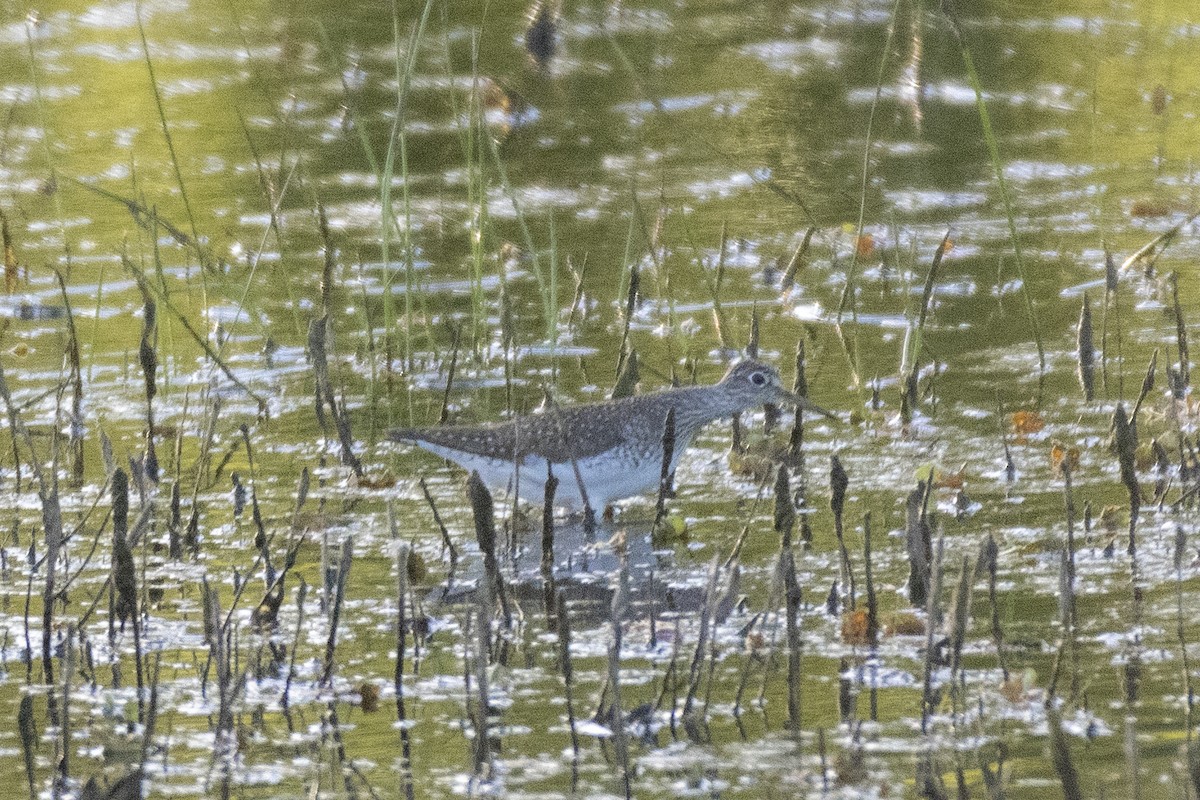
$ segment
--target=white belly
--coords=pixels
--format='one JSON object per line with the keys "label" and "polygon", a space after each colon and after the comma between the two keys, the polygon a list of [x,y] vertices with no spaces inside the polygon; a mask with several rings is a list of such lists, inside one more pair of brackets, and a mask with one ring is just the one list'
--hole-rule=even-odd
{"label": "white belly", "polygon": [[[553,474],[558,480],[554,504],[574,511],[583,509],[580,479],[585,487],[589,504],[598,513],[614,501],[657,489],[661,467],[661,462],[630,464],[606,454],[577,460],[578,478],[571,463],[553,464]],[[469,471],[477,471],[485,484],[494,492],[511,495],[515,492],[521,500],[537,506],[544,505],[547,464],[546,459],[528,455],[518,466],[512,462],[470,455],[432,444],[421,442],[421,447],[453,461]],[[672,462],[679,462],[677,453]]]}

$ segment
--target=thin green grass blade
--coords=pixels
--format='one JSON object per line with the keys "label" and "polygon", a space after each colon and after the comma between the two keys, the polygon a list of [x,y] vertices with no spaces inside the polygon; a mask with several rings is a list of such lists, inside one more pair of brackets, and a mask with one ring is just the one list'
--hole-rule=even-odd
{"label": "thin green grass blade", "polygon": [[981,126],[999,191],[1001,195],[1021,286],[1021,292],[1039,358],[1039,376],[1044,376],[1046,369],[1046,355],[1037,315],[1026,272],[1024,258],[1007,183],[1004,177],[998,144],[984,98],[979,77],[970,51],[957,21],[951,14],[950,19],[970,83],[975,95]]}

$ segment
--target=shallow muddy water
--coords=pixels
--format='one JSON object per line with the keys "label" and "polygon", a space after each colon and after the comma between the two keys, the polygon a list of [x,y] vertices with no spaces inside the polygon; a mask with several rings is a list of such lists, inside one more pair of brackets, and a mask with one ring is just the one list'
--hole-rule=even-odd
{"label": "shallow muddy water", "polygon": [[[1179,348],[1200,320],[1196,210],[1200,27],[1188,2],[965,4],[955,15],[920,3],[647,2],[286,4],[164,1],[0,7],[0,195],[6,262],[0,345],[5,388],[0,497],[0,759],[11,796],[78,796],[141,771],[149,797],[562,797],[1048,797],[1197,796],[1191,693],[1200,659],[1197,418]],[[665,524],[656,525],[654,495],[629,499],[587,531],[579,516],[555,519],[554,575],[570,624],[569,660],[544,608],[541,511],[496,498],[497,554],[510,620],[493,601],[461,468],[385,438],[388,427],[496,421],[541,405],[603,400],[617,381],[622,352],[637,351],[642,391],[716,379],[750,345],[791,383],[801,342],[809,396],[841,421],[805,417],[802,452],[788,454],[790,411],[767,433],[763,410],[709,426],[681,459]],[[916,602],[905,529],[926,532],[935,602]],[[1095,354],[1093,400],[1081,388],[1078,327],[1086,302]],[[843,504],[830,476],[834,456],[849,478]],[[779,460],[790,470],[785,502],[776,502]],[[1135,432],[1111,438],[1135,407]],[[1140,498],[1131,536],[1131,481]],[[119,487],[130,474],[126,522]]]}

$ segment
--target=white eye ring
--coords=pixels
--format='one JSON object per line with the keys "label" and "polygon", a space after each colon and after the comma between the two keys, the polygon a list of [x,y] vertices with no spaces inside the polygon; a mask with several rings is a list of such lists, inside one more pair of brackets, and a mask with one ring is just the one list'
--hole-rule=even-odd
{"label": "white eye ring", "polygon": [[764,386],[767,382],[767,378],[764,372],[755,372],[750,377],[751,382],[756,386]]}

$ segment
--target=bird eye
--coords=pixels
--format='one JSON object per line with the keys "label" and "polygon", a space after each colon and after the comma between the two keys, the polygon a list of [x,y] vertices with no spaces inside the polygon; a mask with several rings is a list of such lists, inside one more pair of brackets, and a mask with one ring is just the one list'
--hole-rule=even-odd
{"label": "bird eye", "polygon": [[751,382],[756,386],[764,386],[767,382],[767,376],[762,372],[755,372],[750,377]]}

